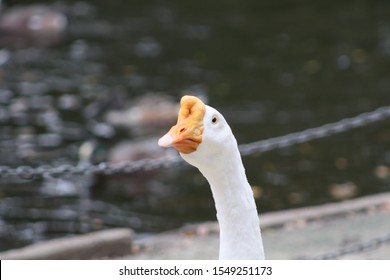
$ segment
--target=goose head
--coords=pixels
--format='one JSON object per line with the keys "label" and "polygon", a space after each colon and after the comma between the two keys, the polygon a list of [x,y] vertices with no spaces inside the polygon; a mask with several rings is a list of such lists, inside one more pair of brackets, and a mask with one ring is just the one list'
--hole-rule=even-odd
{"label": "goose head", "polygon": [[204,167],[213,168],[216,161],[220,162],[227,158],[232,156],[232,151],[237,150],[237,143],[228,124],[222,115],[216,109],[204,104],[198,97],[186,95],[182,97],[180,104],[181,105],[178,117],[177,124],[172,127],[164,136],[159,139],[158,144],[163,147],[172,147],[179,151],[184,160],[194,166],[200,168]]}

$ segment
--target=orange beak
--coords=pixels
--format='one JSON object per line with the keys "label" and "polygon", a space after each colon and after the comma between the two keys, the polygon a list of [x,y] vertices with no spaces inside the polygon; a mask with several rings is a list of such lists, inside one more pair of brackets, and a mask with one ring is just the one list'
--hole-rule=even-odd
{"label": "orange beak", "polygon": [[203,102],[198,98],[193,96],[183,96],[180,103],[181,107],[178,115],[178,119],[177,124],[170,129],[169,132],[159,139],[158,145],[164,147],[173,147],[181,153],[184,154],[188,154],[193,152],[197,150],[198,146],[202,141],[203,127],[203,119],[205,112],[205,106]]}

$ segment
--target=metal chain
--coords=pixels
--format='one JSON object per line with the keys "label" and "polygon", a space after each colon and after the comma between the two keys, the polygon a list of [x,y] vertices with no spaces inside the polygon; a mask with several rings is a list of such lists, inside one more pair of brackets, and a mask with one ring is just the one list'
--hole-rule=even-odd
{"label": "metal chain", "polygon": [[[0,177],[13,176],[18,176],[25,179],[31,179],[38,176],[51,176],[65,174],[94,174],[98,173],[109,174],[120,173],[118,172],[132,173],[143,170],[146,171],[169,166],[182,162],[180,156],[174,157],[166,157],[158,159],[145,159],[133,162],[127,162],[115,163],[103,162],[95,165],[84,163],[76,165],[67,164],[56,166],[44,165],[37,167],[25,166],[21,166],[14,168],[7,166],[0,166]],[[372,123],[384,120],[390,117],[390,106],[386,106],[377,109],[371,112],[363,113],[351,118],[346,118],[336,122],[327,124],[321,126],[282,136],[245,144],[239,146],[240,151],[243,156],[251,155],[256,153],[270,151],[278,148],[282,148],[305,142],[330,136],[335,134],[340,133],[356,128],[365,126]]]}
{"label": "metal chain", "polygon": [[388,234],[382,237],[370,239],[370,240],[343,247],[339,249],[326,253],[318,255],[311,257],[305,257],[302,259],[319,260],[325,260],[336,259],[342,256],[349,255],[356,253],[361,253],[366,251],[371,250],[386,244],[386,243],[390,243],[390,234]]}
{"label": "metal chain", "polygon": [[65,164],[57,166],[43,165],[38,167],[24,166],[20,166],[16,168],[12,168],[7,166],[0,166],[0,177],[18,176],[23,179],[32,179],[38,176],[46,177],[50,177],[58,175],[77,174],[96,174],[100,173],[108,175],[118,173],[134,173],[138,171],[146,171],[153,170],[158,168],[171,166],[179,163],[183,160],[177,155],[176,157],[165,157],[158,159],[145,159],[132,162],[126,162],[126,161],[118,163],[103,162],[96,165],[87,163],[83,163],[76,165]]}
{"label": "metal chain", "polygon": [[390,105],[385,107],[382,107],[370,112],[363,113],[351,118],[346,118],[336,122],[323,125],[316,128],[312,128],[278,137],[259,141],[247,144],[240,145],[240,153],[245,156],[260,152],[264,152],[280,148],[291,146],[296,144],[308,142],[312,140],[323,138],[339,133],[345,132],[352,129],[365,126],[372,123],[384,120],[390,117]]}

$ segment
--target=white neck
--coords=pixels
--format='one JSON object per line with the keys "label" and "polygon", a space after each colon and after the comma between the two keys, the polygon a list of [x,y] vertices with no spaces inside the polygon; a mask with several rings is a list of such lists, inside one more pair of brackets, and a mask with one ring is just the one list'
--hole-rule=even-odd
{"label": "white neck", "polygon": [[219,259],[264,259],[264,252],[259,223],[258,213],[251,188],[247,180],[241,158],[238,149],[233,154],[219,162],[219,168],[203,168],[198,166],[200,171],[206,178],[210,184],[215,202],[220,230],[220,246]]}

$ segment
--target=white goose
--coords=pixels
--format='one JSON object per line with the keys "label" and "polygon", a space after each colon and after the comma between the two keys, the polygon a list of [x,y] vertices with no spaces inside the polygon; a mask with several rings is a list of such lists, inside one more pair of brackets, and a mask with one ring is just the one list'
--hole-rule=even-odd
{"label": "white goose", "polygon": [[193,96],[184,96],[181,100],[181,107],[179,112],[177,124],[171,128],[169,132],[159,139],[158,144],[163,147],[173,147],[180,152],[181,157],[190,164],[198,168],[208,181],[210,185],[215,203],[220,231],[220,238],[219,259],[264,259],[264,253],[258,214],[252,191],[247,179],[235,137],[223,116],[215,109],[206,105],[199,99]]}

